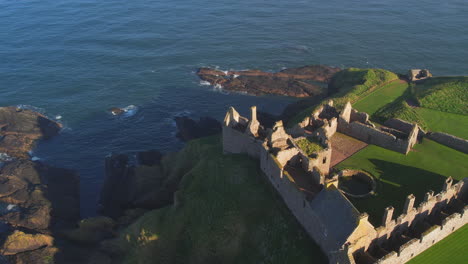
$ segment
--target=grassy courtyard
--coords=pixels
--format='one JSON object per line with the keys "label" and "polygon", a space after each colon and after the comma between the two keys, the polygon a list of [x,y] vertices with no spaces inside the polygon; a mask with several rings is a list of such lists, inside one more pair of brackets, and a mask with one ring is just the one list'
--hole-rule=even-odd
{"label": "grassy courtyard", "polygon": [[408,262],[408,264],[438,264],[445,263],[458,264],[467,263],[468,257],[466,250],[468,247],[468,225],[466,225],[461,228],[452,234],[425,251]]}
{"label": "grassy courtyard", "polygon": [[385,207],[390,206],[396,207],[394,215],[400,215],[407,195],[413,193],[416,197],[416,205],[422,201],[426,192],[430,190],[437,192],[441,190],[444,181],[446,177],[451,176],[455,179],[459,180],[468,175],[468,155],[442,145],[430,140],[425,139],[422,144],[417,144],[411,152],[406,155],[385,149],[374,145],[370,145],[336,166],[339,169],[350,168],[362,170],[369,172],[378,180],[377,193],[375,196],[361,199],[350,199],[359,211],[369,213],[371,222],[376,226],[380,226],[383,213]]}
{"label": "grassy courtyard", "polygon": [[427,125],[429,130],[435,132],[443,132],[447,133],[463,138],[468,139],[468,115],[454,114],[420,107],[416,109],[418,113],[424,120]]}
{"label": "grassy courtyard", "polygon": [[390,83],[376,90],[370,94],[362,98],[353,105],[353,109],[354,108],[361,112],[365,112],[372,116],[375,112],[379,109],[388,104],[392,102],[399,97],[402,96],[408,87],[408,83],[397,80]]}

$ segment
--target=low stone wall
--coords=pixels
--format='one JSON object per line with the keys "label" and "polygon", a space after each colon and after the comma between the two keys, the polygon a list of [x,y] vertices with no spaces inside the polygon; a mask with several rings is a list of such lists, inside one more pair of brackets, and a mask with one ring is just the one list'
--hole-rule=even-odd
{"label": "low stone wall", "polygon": [[413,127],[413,124],[409,122],[399,119],[391,118],[384,122],[384,125],[390,128],[392,128],[403,132],[407,134],[409,134],[411,131]]}
{"label": "low stone wall", "polygon": [[465,207],[462,213],[456,213],[449,216],[443,220],[440,226],[436,225],[424,233],[422,235],[420,239],[413,239],[404,244],[399,248],[398,252],[392,252],[377,261],[376,263],[383,264],[397,264],[404,263],[421,253],[446,237],[451,234],[458,229],[464,226],[468,221],[468,206]]}
{"label": "low stone wall", "polygon": [[408,141],[398,139],[393,135],[362,123],[358,122],[347,123],[344,119],[340,119],[338,123],[338,132],[345,134],[360,140],[369,144],[373,144],[388,149],[402,153],[406,154],[409,150],[409,145]]}
{"label": "low stone wall", "polygon": [[449,147],[468,154],[468,140],[454,136],[449,134],[437,132],[432,132],[425,135],[429,138],[441,144],[445,145]]}

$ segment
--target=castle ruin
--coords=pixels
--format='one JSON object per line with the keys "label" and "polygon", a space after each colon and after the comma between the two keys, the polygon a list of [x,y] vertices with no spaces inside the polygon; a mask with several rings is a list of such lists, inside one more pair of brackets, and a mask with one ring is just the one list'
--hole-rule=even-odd
{"label": "castle ruin", "polygon": [[[386,207],[381,227],[375,227],[369,222],[367,213],[358,211],[338,187],[339,175],[330,171],[332,147],[330,142],[334,135],[339,132],[362,141],[405,154],[416,144],[422,132],[417,125],[398,120],[387,121],[385,126],[379,126],[369,121],[369,115],[354,110],[349,101],[341,112],[333,106],[333,101],[329,101],[314,112],[302,122],[289,129],[284,128],[282,121],[278,121],[271,129],[264,128],[257,119],[256,107],[252,107],[250,120],[241,116],[234,108],[230,107],[223,122],[223,149],[225,153],[244,153],[259,160],[261,169],[287,206],[308,234],[321,248],[327,255],[330,263],[343,263],[347,264],[362,263],[404,263],[461,227],[468,222],[468,207],[466,203],[468,196],[468,177],[454,185],[452,178],[447,179],[441,192],[437,194],[428,192],[419,206],[415,207],[415,195],[408,195],[403,214],[393,217],[393,207]],[[312,145],[317,147],[310,151],[301,148],[300,142],[308,139]]]}

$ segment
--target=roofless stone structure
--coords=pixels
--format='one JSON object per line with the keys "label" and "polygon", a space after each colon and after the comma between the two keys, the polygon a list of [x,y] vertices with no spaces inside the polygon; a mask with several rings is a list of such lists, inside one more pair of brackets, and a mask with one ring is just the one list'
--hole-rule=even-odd
{"label": "roofless stone structure", "polygon": [[[241,116],[234,108],[230,107],[223,122],[223,149],[225,153],[244,153],[259,160],[261,170],[310,237],[316,242],[327,255],[330,263],[404,263],[461,227],[468,222],[468,207],[466,203],[468,196],[468,177],[454,185],[451,178],[447,178],[442,192],[436,195],[429,191],[419,207],[414,207],[415,195],[409,195],[405,204],[403,215],[393,216],[393,207],[386,208],[381,227],[376,228],[369,222],[367,213],[358,211],[342,192],[337,188],[339,177],[330,173],[331,147],[330,140],[337,131],[370,144],[374,144],[406,155],[417,142],[420,131],[417,125],[396,121],[391,121],[389,127],[379,127],[369,121],[369,115],[353,109],[349,101],[340,113],[333,106],[333,102],[329,101],[314,112],[302,122],[290,129],[284,127],[282,121],[278,121],[272,129],[266,129],[257,121],[256,107],[252,107],[250,120]],[[303,140],[309,140],[309,149],[300,146]]]}

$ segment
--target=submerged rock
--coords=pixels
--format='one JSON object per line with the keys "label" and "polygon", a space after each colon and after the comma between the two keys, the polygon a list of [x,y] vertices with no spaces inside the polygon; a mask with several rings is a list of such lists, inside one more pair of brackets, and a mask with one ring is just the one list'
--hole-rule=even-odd
{"label": "submerged rock", "polygon": [[179,117],[175,117],[175,121],[178,129],[177,135],[181,140],[186,141],[202,137],[204,137],[221,133],[222,129],[221,123],[215,119],[210,117],[202,117],[197,121],[190,118],[186,116],[181,116]]}
{"label": "submerged rock", "polygon": [[317,84],[317,82],[322,83],[324,87],[332,76],[342,69],[321,65],[313,65],[296,68],[286,69],[276,73],[264,72],[258,70],[236,71],[224,71],[208,68],[201,68],[197,71],[197,75],[204,81],[208,82],[212,85],[223,88],[224,90],[238,92],[243,92],[254,95],[275,94],[296,97],[302,97],[315,96],[324,92],[324,88]]}

